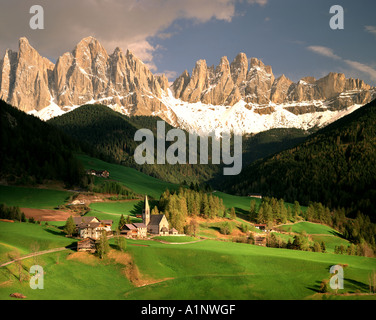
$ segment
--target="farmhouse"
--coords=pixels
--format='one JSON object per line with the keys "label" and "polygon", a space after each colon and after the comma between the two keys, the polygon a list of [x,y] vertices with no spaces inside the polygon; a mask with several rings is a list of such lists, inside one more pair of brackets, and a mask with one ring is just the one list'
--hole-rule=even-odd
{"label": "farmhouse", "polygon": [[147,236],[147,228],[145,224],[143,223],[135,223],[131,224],[125,224],[120,232],[123,235],[130,238],[146,238]]}
{"label": "farmhouse", "polygon": [[120,232],[121,234],[127,236],[125,237],[133,238],[137,238],[138,232],[136,227],[132,224],[125,224],[122,228]]}
{"label": "farmhouse", "polygon": [[79,237],[84,239],[86,238],[99,239],[103,231],[106,231],[106,235],[112,232],[111,228],[113,221],[111,220],[100,220],[95,217],[84,217],[73,217],[73,220],[76,226],[77,232],[79,235]]}
{"label": "farmhouse", "polygon": [[92,169],[88,170],[85,172],[89,175],[93,175],[99,177],[108,178],[109,176],[109,172],[106,170],[99,170],[99,171]]}
{"label": "farmhouse", "polygon": [[262,199],[262,195],[258,193],[251,193],[253,194],[248,194],[248,197],[250,197]]}
{"label": "farmhouse", "polygon": [[254,224],[254,226],[258,229],[262,231],[266,231],[266,224]]}
{"label": "farmhouse", "polygon": [[264,246],[266,246],[266,237],[264,236],[255,236],[254,241],[255,239],[255,245]]}

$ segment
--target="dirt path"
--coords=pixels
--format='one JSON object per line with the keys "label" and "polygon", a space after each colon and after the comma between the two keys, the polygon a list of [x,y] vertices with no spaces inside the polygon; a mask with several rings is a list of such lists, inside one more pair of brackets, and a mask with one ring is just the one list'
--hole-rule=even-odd
{"label": "dirt path", "polygon": [[7,262],[0,265],[0,267],[3,267],[18,261],[30,258],[36,256],[42,255],[50,253],[62,251],[72,249],[69,247],[59,247],[61,248],[57,248],[41,251],[29,254],[19,258]]}
{"label": "dirt path", "polygon": [[183,244],[189,244],[196,243],[208,240],[206,239],[202,239],[194,241],[184,242],[169,242],[161,240],[153,239],[151,239],[151,240],[159,242],[165,244],[172,244],[176,245]]}

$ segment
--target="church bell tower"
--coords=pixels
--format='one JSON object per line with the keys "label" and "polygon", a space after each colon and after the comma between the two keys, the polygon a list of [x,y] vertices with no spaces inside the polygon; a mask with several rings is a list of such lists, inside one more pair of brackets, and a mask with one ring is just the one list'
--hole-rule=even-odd
{"label": "church bell tower", "polygon": [[150,222],[150,209],[148,201],[148,199],[147,195],[145,195],[144,206],[142,213],[143,224],[144,223],[147,227]]}

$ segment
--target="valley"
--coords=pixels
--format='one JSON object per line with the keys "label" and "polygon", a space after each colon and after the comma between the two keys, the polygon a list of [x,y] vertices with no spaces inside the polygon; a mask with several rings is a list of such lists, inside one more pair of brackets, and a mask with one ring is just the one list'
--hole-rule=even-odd
{"label": "valley", "polygon": [[[257,58],[238,52],[232,61],[222,55],[218,65],[212,65],[195,53],[192,72],[184,71],[172,80],[138,57],[129,49],[114,48],[111,54],[94,36],[85,36],[69,51],[54,58],[44,58],[32,45],[27,37],[20,37],[17,51],[6,49],[0,65],[0,300],[276,300],[376,300],[376,88],[360,79],[321,70],[318,77],[306,76],[294,81]],[[373,69],[338,56],[326,47],[310,46],[309,50],[356,67],[373,79]],[[44,288],[32,289],[32,266],[43,267]],[[332,266],[344,272],[343,289],[333,286]]]}
{"label": "valley", "polygon": [[[111,250],[105,260],[85,252],[76,252],[74,247],[77,240],[66,237],[62,229],[66,221],[30,222],[11,222],[0,221],[0,233],[1,263],[33,252],[74,245],[70,249],[21,260],[21,272],[16,263],[1,267],[0,282],[0,299],[11,299],[8,294],[19,291],[31,300],[67,299],[134,300],[161,299],[237,300],[246,299],[376,299],[368,291],[368,277],[376,265],[373,258],[334,253],[334,246],[349,244],[339,233],[324,225],[307,222],[299,222],[273,227],[277,236],[290,238],[303,232],[312,240],[325,241],[327,253],[275,248],[234,242],[237,237],[247,235],[241,229],[241,225],[247,224],[250,230],[259,233],[252,223],[239,217],[234,220],[227,218],[199,219],[199,229],[195,237],[157,237],[144,240],[126,239],[126,252],[119,251],[113,237],[109,239]],[[152,193],[157,200],[167,188],[178,190],[179,185],[168,184],[123,166],[108,163],[82,155],[77,155],[86,168],[108,169],[111,178],[140,194]],[[2,186],[2,194],[13,193],[13,198],[4,197],[2,201],[7,205],[21,205],[37,208],[51,208],[66,205],[71,192],[43,189]],[[117,227],[121,215],[129,216],[132,222],[141,221],[137,217],[143,202],[143,198],[132,200],[92,202],[87,215],[114,220],[113,230]],[[345,289],[335,293],[319,293],[321,281],[331,278],[327,268],[335,264],[345,265]],[[249,204],[252,198],[235,196],[219,192],[213,192],[222,199],[227,208],[235,206],[237,214],[246,216],[249,211]],[[28,268],[36,262],[44,267],[45,275],[45,290],[31,290],[28,283]],[[227,236],[220,234],[218,226],[224,221],[228,221],[234,225],[232,233]],[[45,192],[51,192],[55,197],[46,197]],[[150,201],[152,207],[158,201]],[[257,203],[261,203],[261,199],[254,199]],[[44,198],[50,202],[43,203]]]}

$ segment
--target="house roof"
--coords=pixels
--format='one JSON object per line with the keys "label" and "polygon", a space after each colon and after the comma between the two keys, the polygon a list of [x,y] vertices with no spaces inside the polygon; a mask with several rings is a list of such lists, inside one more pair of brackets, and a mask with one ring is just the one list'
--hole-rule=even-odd
{"label": "house roof", "polygon": [[93,221],[94,220],[100,221],[95,217],[91,216],[83,216],[81,217],[73,217],[73,220],[76,225],[83,223],[86,223],[87,224]]}
{"label": "house roof", "polygon": [[133,225],[137,228],[147,228],[147,226],[143,223],[133,223]]}
{"label": "house roof", "polygon": [[101,220],[99,221],[105,224],[108,224],[112,225],[113,224],[113,220]]}
{"label": "house roof", "polygon": [[137,228],[132,224],[125,224],[122,229],[123,230],[136,230]]}
{"label": "house roof", "polygon": [[96,242],[96,240],[89,237],[87,238],[86,238],[77,242],[77,245],[82,245],[86,243],[87,242],[89,242],[95,244]]}
{"label": "house roof", "polygon": [[84,223],[78,224],[78,228],[82,229],[85,228],[97,228],[102,226],[103,228],[103,224],[100,222],[93,222],[91,223]]}

